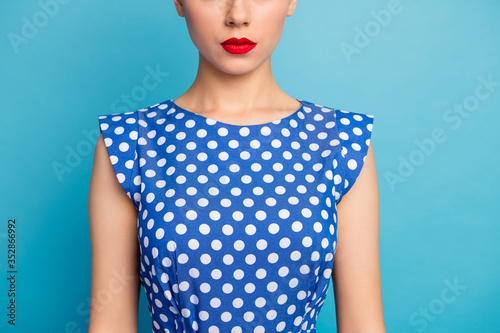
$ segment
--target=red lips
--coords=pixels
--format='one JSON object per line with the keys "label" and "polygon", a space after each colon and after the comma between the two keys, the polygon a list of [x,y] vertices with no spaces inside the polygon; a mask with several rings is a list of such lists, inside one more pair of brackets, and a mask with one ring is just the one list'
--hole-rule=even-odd
{"label": "red lips", "polygon": [[239,45],[248,44],[250,45],[257,44],[252,41],[244,37],[240,38],[242,39],[235,38],[237,37],[233,37],[221,43],[223,45],[231,44],[235,44]]}
{"label": "red lips", "polygon": [[239,39],[235,37],[233,37],[221,43],[221,46],[228,52],[232,54],[244,54],[248,52],[254,48],[257,44],[254,42],[244,37]]}

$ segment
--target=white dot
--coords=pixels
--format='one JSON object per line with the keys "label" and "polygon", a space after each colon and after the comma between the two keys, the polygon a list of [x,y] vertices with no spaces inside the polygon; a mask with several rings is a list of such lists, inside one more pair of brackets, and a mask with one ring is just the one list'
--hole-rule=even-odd
{"label": "white dot", "polygon": [[348,165],[349,169],[354,170],[357,168],[357,164],[356,160],[352,159],[351,159],[348,161]]}

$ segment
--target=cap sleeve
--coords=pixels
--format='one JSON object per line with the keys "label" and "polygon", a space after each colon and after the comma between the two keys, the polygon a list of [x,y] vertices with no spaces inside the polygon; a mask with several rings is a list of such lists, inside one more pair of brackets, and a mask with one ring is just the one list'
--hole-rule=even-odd
{"label": "cap sleeve", "polygon": [[338,133],[341,146],[341,157],[339,163],[341,167],[341,171],[343,182],[340,183],[339,191],[340,195],[337,201],[338,203],[347,192],[351,189],[359,175],[365,161],[369,146],[370,146],[374,116],[368,114],[358,113],[341,110],[335,110],[336,123],[338,127]]}
{"label": "cap sleeve", "polygon": [[137,209],[138,207],[137,197],[139,192],[140,181],[137,148],[138,130],[138,118],[137,111],[131,112],[118,114],[100,115],[98,119],[101,133],[102,133],[107,151],[116,176],[122,188],[125,192],[132,200]]}

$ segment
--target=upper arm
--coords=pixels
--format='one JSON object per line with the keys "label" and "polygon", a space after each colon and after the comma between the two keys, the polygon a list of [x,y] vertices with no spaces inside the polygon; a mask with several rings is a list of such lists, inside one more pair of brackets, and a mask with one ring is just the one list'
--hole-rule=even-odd
{"label": "upper arm", "polygon": [[338,333],[344,333],[385,332],[382,304],[379,253],[379,204],[378,185],[373,148],[371,144],[368,148],[365,162],[356,181],[337,206],[338,223],[337,228],[337,246],[335,255],[332,275],[335,293]]}
{"label": "upper arm", "polygon": [[139,247],[137,233],[137,209],[118,181],[101,134],[98,139],[96,145],[89,189],[89,224],[91,243],[91,310],[89,328],[89,333],[108,332],[137,332],[138,307],[140,287],[139,270]]}

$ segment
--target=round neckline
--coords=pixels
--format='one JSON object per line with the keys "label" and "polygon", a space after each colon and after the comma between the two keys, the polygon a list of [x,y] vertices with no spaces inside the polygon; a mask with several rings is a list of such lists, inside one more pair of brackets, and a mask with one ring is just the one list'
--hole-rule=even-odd
{"label": "round neckline", "polygon": [[269,122],[257,124],[241,124],[243,125],[226,123],[209,117],[204,116],[181,107],[174,102],[174,99],[170,99],[169,101],[174,108],[184,113],[189,114],[193,117],[199,118],[208,123],[211,122],[211,126],[217,124],[228,127],[240,128],[247,127],[254,127],[254,128],[258,127],[271,126],[280,124],[287,120],[295,118],[299,113],[304,111],[305,101],[300,99],[295,99],[301,103],[301,106],[295,111],[291,114],[282,118],[277,119]]}

